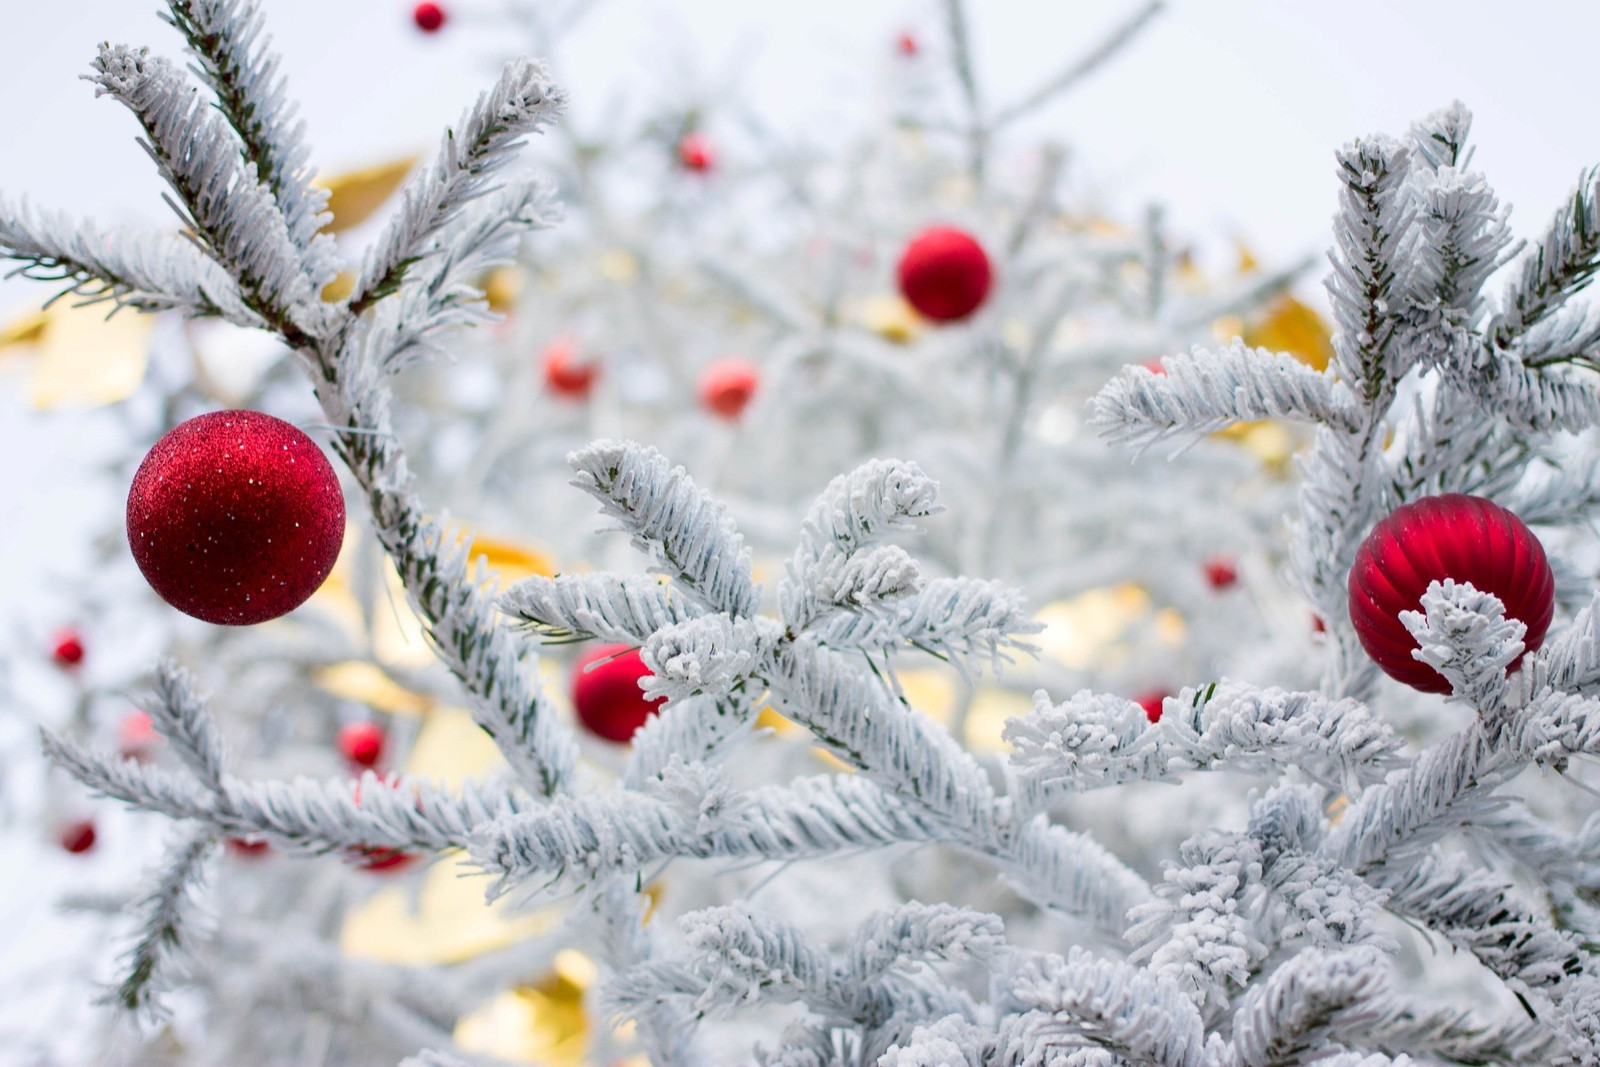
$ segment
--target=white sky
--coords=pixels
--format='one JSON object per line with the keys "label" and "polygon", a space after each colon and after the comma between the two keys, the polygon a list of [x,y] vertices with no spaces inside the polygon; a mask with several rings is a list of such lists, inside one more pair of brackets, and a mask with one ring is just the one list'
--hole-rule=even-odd
{"label": "white sky", "polygon": [[[1120,214],[1135,218],[1150,200],[1166,204],[1176,237],[1207,240],[1214,249],[1235,233],[1274,259],[1322,249],[1334,201],[1332,149],[1355,134],[1402,131],[1411,120],[1459,96],[1474,110],[1478,165],[1514,211],[1513,224],[1523,235],[1537,233],[1584,166],[1600,161],[1600,120],[1592,71],[1600,35],[1600,2],[1544,0],[1510,5],[1494,0],[1175,0],[1138,43],[1042,115],[1036,126],[1071,143],[1078,164]],[[810,0],[781,4],[732,0],[607,0],[569,41],[556,74],[571,88],[578,119],[596,114],[619,87],[689,97],[682,71],[711,87],[735,78],[756,109],[781,122],[822,122],[871,92],[881,58],[902,26],[935,35],[939,12],[932,0]],[[425,38],[409,24],[410,0],[263,0],[295,96],[301,99],[318,165],[325,173],[426,147],[484,85],[516,37],[493,18],[501,0],[447,0],[454,19],[443,34]],[[102,39],[144,44],[176,56],[176,35],[155,17],[155,0],[81,0],[49,4],[6,2],[7,59],[0,71],[0,190],[110,219],[169,224],[151,168],[133,144],[132,118],[78,79]],[[991,100],[1013,99],[1136,6],[1132,0],[969,0],[980,69]],[[35,299],[38,290],[14,281],[0,284],[0,313]]]}
{"label": "white sky", "polygon": [[[1374,131],[1400,133],[1414,119],[1458,96],[1475,109],[1477,164],[1514,210],[1512,224],[1522,236],[1537,234],[1585,166],[1600,162],[1600,116],[1593,74],[1600,24],[1598,0],[1531,0],[1513,6],[1492,0],[1176,0],[1134,46],[1040,116],[1037,128],[1073,145],[1073,166],[1116,215],[1135,219],[1152,200],[1166,205],[1175,241],[1194,239],[1220,264],[1238,234],[1270,265],[1324,249],[1336,191],[1331,152],[1350,137]],[[937,38],[937,0],[605,0],[568,42],[555,73],[571,90],[575,119],[588,129],[621,89],[685,99],[736,83],[753,110],[781,125],[804,122],[813,132],[871,98],[896,34],[908,26]],[[331,172],[430,148],[520,40],[492,17],[502,0],[446,0],[455,17],[442,35],[425,38],[410,23],[411,0],[263,0],[321,170]],[[129,115],[79,80],[102,39],[142,44],[179,56],[176,34],[156,18],[157,0],[0,1],[6,58],[0,78],[0,193],[27,193],[43,206],[164,227],[173,225]],[[31,413],[21,399],[19,367],[0,366],[0,554],[0,603],[48,597],[53,587],[39,560],[65,574],[82,565],[62,534],[75,516],[109,504],[91,496],[96,421],[81,415]],[[1137,6],[1136,0],[968,0],[980,71],[991,102],[1013,99],[1065,64]],[[0,324],[43,298],[46,289],[16,280],[0,282]],[[1319,300],[1315,276],[1302,289]]]}

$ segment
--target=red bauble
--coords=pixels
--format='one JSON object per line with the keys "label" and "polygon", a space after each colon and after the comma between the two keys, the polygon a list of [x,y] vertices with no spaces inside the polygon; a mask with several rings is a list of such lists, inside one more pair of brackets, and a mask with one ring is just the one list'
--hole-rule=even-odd
{"label": "red bauble", "polygon": [[[373,847],[353,846],[344,850],[345,857],[360,869],[372,872],[395,872],[409,867],[421,859],[421,855],[387,847]],[[398,777],[391,772],[383,774],[379,779],[380,783],[392,789],[398,788],[400,784]],[[353,796],[357,805],[361,804],[362,783],[359,779],[354,784]],[[416,805],[419,812],[423,809],[419,798]]]}
{"label": "red bauble", "polygon": [[1203,567],[1207,582],[1213,589],[1220,590],[1226,589],[1236,584],[1238,580],[1237,566],[1232,558],[1220,555],[1206,561]]}
{"label": "red bauble", "polygon": [[600,367],[597,362],[581,360],[576,346],[570,339],[560,338],[550,343],[545,349],[542,356],[543,375],[547,388],[556,395],[574,399],[586,398],[600,373]]}
{"label": "red bauble", "polygon": [[128,539],[135,559],[149,584],[168,604],[196,618],[222,625],[249,625],[282,616],[304,602],[326,579],[338,556],[344,531],[345,505],[334,470],[314,442],[290,423],[254,411],[219,411],[187,420],[163,436],[145,457],[133,479],[126,510]]}
{"label": "red bauble", "polygon": [[626,645],[615,644],[597,647],[580,658],[574,667],[573,684],[573,704],[580,722],[595,735],[614,742],[626,742],[658,709],[659,699],[647,699],[638,683],[651,673],[637,650]]}
{"label": "red bauble", "polygon": [[1152,724],[1160,721],[1162,717],[1164,700],[1169,694],[1164,690],[1151,690],[1138,695],[1132,698],[1144,711],[1148,719]]}
{"label": "red bauble", "polygon": [[150,715],[143,710],[135,709],[124,716],[118,727],[119,750],[124,758],[137,759],[146,759],[160,742],[160,735],[156,732]]}
{"label": "red bauble", "polygon": [[699,391],[702,404],[710,411],[725,419],[732,420],[739,417],[753,396],[759,384],[759,372],[753,364],[738,358],[726,358],[709,364],[702,374]]}
{"label": "red bauble", "polygon": [[[1554,611],[1554,577],[1540,542],[1516,515],[1487,499],[1460,493],[1424,498],[1401,507],[1377,524],[1358,550],[1348,580],[1350,617],[1363,648],[1388,675],[1423,692],[1450,693],[1451,686],[1444,676],[1410,654],[1418,645],[1398,616],[1401,611],[1421,611],[1421,598],[1431,581],[1450,579],[1466,583],[1503,601],[1506,616],[1524,623],[1526,652],[1540,648]],[[1507,668],[1516,670],[1520,657]]]}
{"label": "red bauble", "polygon": [[70,854],[81,854],[89,851],[94,847],[97,837],[95,825],[92,820],[82,820],[68,825],[62,829],[58,839],[61,847]]}
{"label": "red bauble", "polygon": [[708,172],[715,166],[716,156],[713,144],[707,136],[697,131],[692,131],[683,135],[677,144],[677,154],[680,165],[685,169],[698,173]]}
{"label": "red bauble", "polygon": [[362,870],[378,873],[399,871],[414,865],[421,857],[416,854],[384,849],[361,849],[358,854],[360,858],[357,864]]}
{"label": "red bauble", "polygon": [[225,844],[229,853],[244,858],[255,858],[265,854],[271,849],[267,840],[236,837],[225,838]]}
{"label": "red bauble", "polygon": [[440,30],[447,20],[447,13],[441,5],[427,0],[423,0],[413,8],[413,21],[420,30],[427,33],[434,33]]}
{"label": "red bauble", "polygon": [[75,629],[65,628],[57,633],[53,641],[51,656],[53,662],[59,667],[65,669],[78,666],[84,658],[85,650],[81,637]]}
{"label": "red bauble", "polygon": [[909,304],[926,318],[941,322],[961,320],[972,314],[984,302],[993,281],[990,260],[981,245],[966,231],[949,227],[931,227],[916,235],[906,247],[898,263],[898,280],[901,292]]}
{"label": "red bauble", "polygon": [[374,767],[382,756],[386,738],[381,726],[369,721],[348,723],[338,731],[337,742],[341,754],[351,763],[364,768]]}

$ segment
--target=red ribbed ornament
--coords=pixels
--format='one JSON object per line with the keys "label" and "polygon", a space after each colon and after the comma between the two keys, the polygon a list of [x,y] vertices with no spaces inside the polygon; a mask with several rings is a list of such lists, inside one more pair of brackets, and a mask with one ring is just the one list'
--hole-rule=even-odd
{"label": "red ribbed ornament", "polygon": [[305,601],[327,578],[339,554],[345,523],[344,501],[334,470],[312,439],[290,424],[260,412],[232,410],[210,413],[185,421],[162,437],[145,457],[133,479],[126,514],[128,540],[135,559],[149,584],[168,604],[196,618],[221,625],[248,625],[283,616]]}
{"label": "red ribbed ornament", "polygon": [[580,722],[592,733],[609,741],[626,742],[657,711],[660,698],[648,700],[638,683],[651,673],[637,650],[624,644],[601,645],[583,655],[575,664],[573,678],[573,704]]}
{"label": "red ribbed ornament", "polygon": [[897,272],[899,287],[907,302],[924,317],[939,322],[957,321],[969,317],[984,301],[992,284],[992,271],[989,259],[983,248],[971,234],[953,227],[931,227],[918,233],[907,245],[899,261]]}
{"label": "red ribbed ornament", "polygon": [[[1506,615],[1524,623],[1526,652],[1540,648],[1554,611],[1554,578],[1540,541],[1515,514],[1484,498],[1459,493],[1424,498],[1403,506],[1379,523],[1358,550],[1348,581],[1350,617],[1363,648],[1388,675],[1423,692],[1450,693],[1450,685],[1443,675],[1410,654],[1419,646],[1398,617],[1401,611],[1421,610],[1421,598],[1431,581],[1453,579],[1495,596],[1504,603]],[[1507,668],[1516,670],[1520,657]]]}

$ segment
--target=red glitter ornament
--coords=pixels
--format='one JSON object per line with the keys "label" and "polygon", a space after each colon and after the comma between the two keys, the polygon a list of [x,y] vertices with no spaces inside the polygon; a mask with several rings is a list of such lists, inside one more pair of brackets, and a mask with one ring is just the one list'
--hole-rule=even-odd
{"label": "red glitter ornament", "polygon": [[759,383],[759,372],[753,364],[739,358],[726,358],[714,362],[707,366],[701,377],[699,393],[703,407],[725,419],[733,420],[739,417],[753,396]]}
{"label": "red glitter ornament", "polygon": [[575,343],[569,338],[560,338],[551,342],[545,349],[542,356],[543,375],[547,388],[556,395],[573,399],[583,399],[587,396],[600,373],[598,362],[581,360]]}
{"label": "red glitter ornament", "polygon": [[1151,690],[1138,695],[1132,698],[1144,711],[1150,723],[1157,723],[1162,719],[1164,700],[1169,694],[1164,690]]}
{"label": "red glitter ornament", "polygon": [[342,756],[351,763],[364,768],[374,767],[382,756],[386,739],[384,731],[375,723],[368,721],[347,723],[338,731],[337,744]]}
{"label": "red glitter ornament", "polygon": [[97,836],[94,821],[86,819],[72,823],[63,828],[58,839],[60,845],[67,853],[80,854],[90,851],[96,844]]}
{"label": "red glitter ornament", "polygon": [[1237,566],[1232,558],[1219,555],[1205,562],[1203,569],[1207,582],[1213,589],[1220,590],[1226,589],[1236,584],[1238,580]]}
{"label": "red glitter ornament", "polygon": [[950,227],[930,227],[917,234],[907,245],[899,261],[897,273],[900,290],[908,303],[926,318],[940,322],[950,322],[967,318],[984,302],[992,284],[992,270],[988,256],[975,238],[965,231]]}
{"label": "red glitter ornament", "polygon": [[707,136],[697,131],[690,131],[682,136],[677,145],[677,154],[680,165],[687,170],[698,173],[708,172],[715,166],[716,156],[713,144]]}
{"label": "red glitter ornament", "polygon": [[[1425,498],[1403,506],[1377,524],[1358,550],[1348,580],[1350,617],[1362,646],[1386,674],[1423,692],[1450,693],[1451,685],[1444,676],[1410,654],[1419,645],[1398,617],[1401,611],[1421,611],[1421,597],[1433,580],[1464,582],[1503,601],[1506,615],[1524,623],[1526,652],[1540,648],[1554,611],[1554,577],[1540,542],[1515,514],[1484,498],[1457,493]],[[1507,670],[1518,669],[1520,655]]]}
{"label": "red glitter ornament", "polygon": [[413,20],[416,26],[425,33],[434,33],[440,31],[447,19],[447,14],[442,6],[429,0],[424,0],[414,6],[413,13]]}
{"label": "red glitter ornament", "polygon": [[610,741],[625,742],[658,710],[660,698],[647,699],[638,682],[651,674],[637,650],[626,645],[613,644],[598,647],[585,654],[575,664],[573,678],[573,704],[580,722],[593,734]]}
{"label": "red glitter ornament", "polygon": [[51,654],[52,661],[59,667],[66,669],[76,667],[84,660],[85,649],[78,631],[72,628],[65,628],[57,633],[54,639]]}
{"label": "red glitter ornament", "polygon": [[185,421],[162,437],[145,457],[133,479],[126,510],[127,534],[134,558],[149,584],[168,604],[189,615],[220,625],[249,625],[282,616],[304,602],[325,581],[338,556],[344,530],[344,502],[335,472],[315,443],[291,424],[256,411],[213,412]]}

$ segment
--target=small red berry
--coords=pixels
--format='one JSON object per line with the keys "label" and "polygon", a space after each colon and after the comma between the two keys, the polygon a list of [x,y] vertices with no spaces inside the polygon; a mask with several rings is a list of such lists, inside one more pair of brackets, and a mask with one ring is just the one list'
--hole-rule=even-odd
{"label": "small red berry", "polygon": [[1207,561],[1204,565],[1204,572],[1207,581],[1213,589],[1220,590],[1226,589],[1236,584],[1238,580],[1238,574],[1235,561],[1229,557],[1219,555]]}
{"label": "small red berry", "polygon": [[429,0],[424,0],[416,4],[413,10],[413,20],[418,29],[426,33],[434,33],[440,31],[447,19],[447,13],[442,6]]}
{"label": "small red berry", "polygon": [[1167,372],[1165,367],[1160,358],[1154,358],[1141,364],[1145,369],[1158,376],[1165,376]]}
{"label": "small red berry", "polygon": [[65,827],[60,833],[59,842],[62,848],[69,853],[80,854],[90,851],[95,845],[97,836],[94,822],[90,820],[81,820]]}
{"label": "small red berry", "polygon": [[697,131],[690,131],[682,136],[677,145],[677,153],[680,164],[683,168],[696,173],[705,173],[714,168],[716,154],[712,141],[705,135]]}
{"label": "small red berry", "polygon": [[920,52],[920,46],[916,36],[908,31],[904,31],[897,38],[897,50],[900,55],[907,58],[914,57]]}
{"label": "small red berry", "polygon": [[[361,869],[374,872],[397,871],[409,866],[421,858],[419,854],[405,852],[391,847],[376,846],[372,847],[353,846],[344,850],[345,857]],[[378,780],[393,790],[399,783],[398,777],[392,773],[385,773]],[[357,805],[361,804],[362,782],[358,779],[354,784],[353,796]],[[422,810],[420,797],[417,803],[418,811]]]}
{"label": "small red berry", "polygon": [[547,388],[556,395],[573,399],[581,399],[587,396],[600,373],[598,362],[581,360],[575,343],[569,338],[557,338],[545,348],[542,357],[543,374]]}
{"label": "small red berry", "polygon": [[1132,698],[1144,711],[1150,723],[1157,723],[1162,719],[1164,699],[1170,694],[1163,690],[1150,690]]}
{"label": "small red berry", "polygon": [[951,227],[936,226],[920,231],[906,246],[898,263],[897,276],[902,295],[923,317],[940,322],[952,322],[966,318],[980,307],[989,293],[993,278],[990,261],[982,246],[970,233]]}
{"label": "small red berry", "polygon": [[609,741],[626,742],[658,711],[659,697],[653,700],[646,697],[638,682],[651,674],[637,650],[625,645],[602,645],[581,656],[573,668],[573,704],[580,722],[592,733]]}
{"label": "small red berry", "polygon": [[703,372],[700,384],[700,398],[704,407],[724,419],[733,420],[739,417],[755,393],[759,383],[759,372],[753,364],[739,358],[725,358],[712,363]]}
{"label": "small red berry", "polygon": [[225,842],[228,851],[235,855],[246,858],[253,858],[264,854],[271,849],[267,840],[236,837],[228,837]]}
{"label": "small red berry", "polygon": [[1313,614],[1311,623],[1313,633],[1318,635],[1325,634],[1327,629],[1324,621],[1321,616]]}
{"label": "small red berry", "polygon": [[353,764],[366,768],[374,767],[382,755],[386,739],[384,731],[375,723],[368,721],[348,723],[339,729],[337,740],[339,749],[344,758]]}
{"label": "small red berry", "polygon": [[371,872],[395,872],[411,866],[421,858],[419,855],[391,849],[369,848],[357,850],[357,866],[363,870]]}
{"label": "small red berry", "polygon": [[85,650],[81,637],[75,629],[67,628],[58,632],[54,640],[51,654],[53,662],[59,667],[66,669],[80,665],[84,658]]}
{"label": "small red berry", "polygon": [[118,726],[118,739],[120,751],[124,758],[141,759],[148,757],[150,753],[159,743],[160,739],[154,728],[150,715],[142,710],[136,709],[126,714]]}

